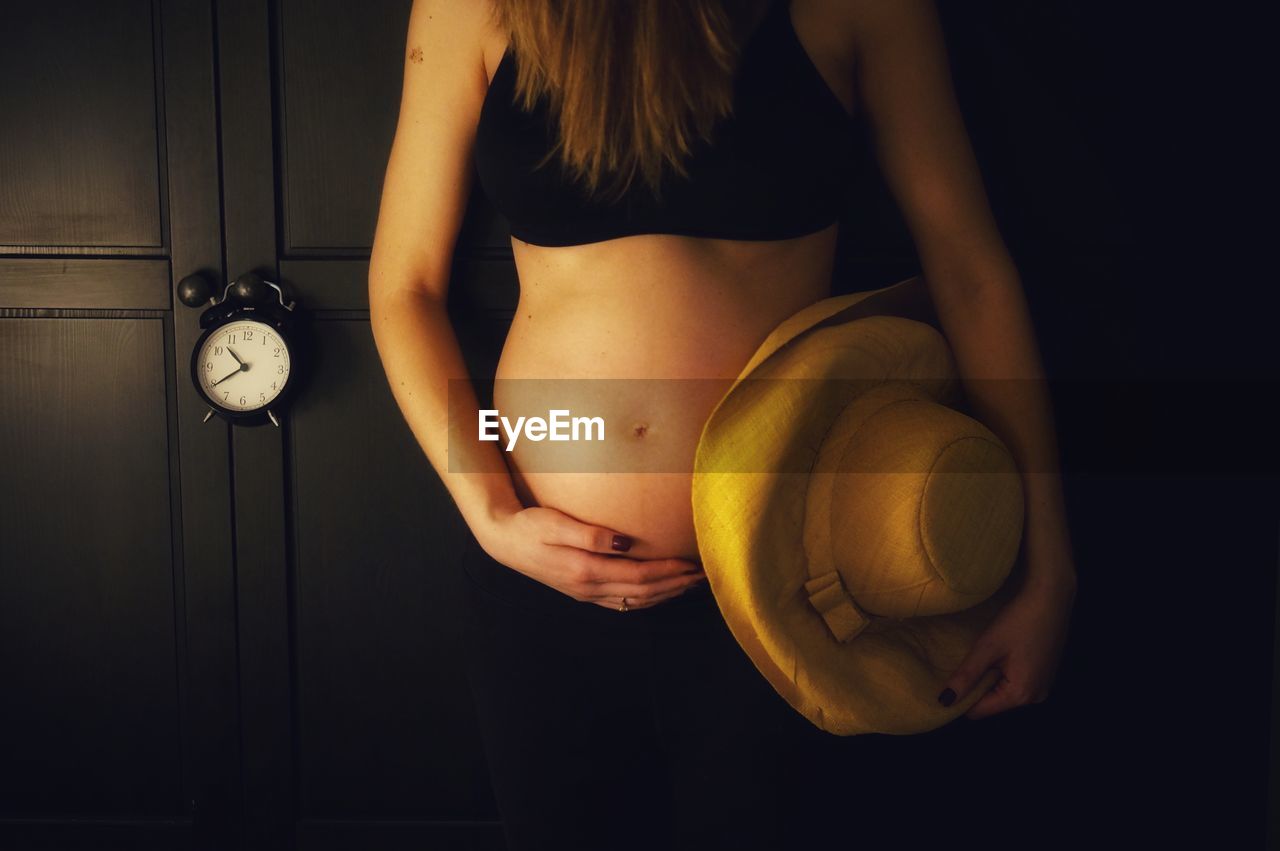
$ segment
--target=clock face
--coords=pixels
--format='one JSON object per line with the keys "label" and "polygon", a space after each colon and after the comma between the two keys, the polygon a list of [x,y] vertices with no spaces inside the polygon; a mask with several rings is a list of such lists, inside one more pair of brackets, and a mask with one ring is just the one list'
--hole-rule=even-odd
{"label": "clock face", "polygon": [[287,345],[270,325],[254,320],[237,320],[222,326],[208,336],[202,344],[197,357],[197,370],[201,387],[206,396],[220,406],[231,411],[246,412],[265,408],[280,395],[290,375],[290,355]]}

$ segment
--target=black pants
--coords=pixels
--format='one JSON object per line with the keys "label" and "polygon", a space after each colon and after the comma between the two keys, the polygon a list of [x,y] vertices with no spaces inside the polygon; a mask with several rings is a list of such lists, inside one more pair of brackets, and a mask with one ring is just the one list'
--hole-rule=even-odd
{"label": "black pants", "polygon": [[493,560],[472,539],[464,561],[468,606],[466,659],[494,793],[511,849],[732,848],[795,848],[796,825],[805,821],[808,754],[830,736],[813,727],[775,692],[732,637],[705,582],[670,600],[626,613],[575,600]]}

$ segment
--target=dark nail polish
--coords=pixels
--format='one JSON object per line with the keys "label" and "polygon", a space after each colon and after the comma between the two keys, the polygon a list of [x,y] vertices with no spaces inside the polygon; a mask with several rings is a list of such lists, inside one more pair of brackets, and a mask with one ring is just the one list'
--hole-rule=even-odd
{"label": "dark nail polish", "polygon": [[938,701],[942,706],[947,707],[951,706],[955,700],[956,696],[955,692],[950,688],[948,687],[941,692],[938,697]]}
{"label": "dark nail polish", "polygon": [[627,551],[631,548],[632,541],[629,537],[622,535],[614,535],[611,543],[612,549],[619,551]]}

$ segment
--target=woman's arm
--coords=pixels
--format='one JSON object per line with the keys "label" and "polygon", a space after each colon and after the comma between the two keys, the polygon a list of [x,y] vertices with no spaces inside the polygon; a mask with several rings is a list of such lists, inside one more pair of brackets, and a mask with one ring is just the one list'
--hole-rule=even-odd
{"label": "woman's arm", "polygon": [[[475,440],[479,406],[446,306],[452,256],[471,187],[473,146],[479,115],[489,84],[481,46],[488,41],[490,3],[479,0],[415,0],[410,19],[400,113],[385,178],[369,273],[370,316],[376,344],[391,390],[408,424],[482,548],[500,562],[578,600],[615,609],[624,598],[631,608],[646,608],[680,594],[706,577],[698,564],[682,559],[636,560],[617,555],[632,546],[629,538],[611,529],[582,522],[550,507],[523,506],[497,444]],[[449,429],[457,431],[451,459]]]}
{"label": "woman's arm", "polygon": [[953,92],[944,41],[931,0],[861,0],[843,5],[855,51],[860,99],[870,118],[878,159],[916,243],[931,296],[977,415],[1008,444],[1025,479],[1029,584],[1072,584],[1075,579],[1061,487],[1057,445],[1043,367],[1018,273],[997,228]]}
{"label": "woman's arm", "polygon": [[967,694],[990,667],[998,668],[1003,676],[965,715],[972,720],[1047,698],[1065,643],[1077,580],[1066,519],[1052,414],[1042,363],[1019,276],[997,228],[953,91],[942,32],[931,0],[848,0],[839,5],[855,56],[860,100],[869,116],[880,165],[916,243],[927,285],[976,415],[1008,444],[1023,477],[1026,508],[1023,585],[978,638],[937,698],[946,706]]}
{"label": "woman's arm", "polygon": [[471,529],[479,536],[495,516],[522,508],[497,444],[456,439],[455,471],[449,472],[449,393],[457,419],[475,423],[479,405],[445,304],[455,243],[471,187],[471,154],[477,121],[488,83],[482,51],[487,29],[487,3],[451,0],[415,0],[409,22],[400,113],[384,181],[368,279],[372,331],[392,393],[413,434],[444,483]]}

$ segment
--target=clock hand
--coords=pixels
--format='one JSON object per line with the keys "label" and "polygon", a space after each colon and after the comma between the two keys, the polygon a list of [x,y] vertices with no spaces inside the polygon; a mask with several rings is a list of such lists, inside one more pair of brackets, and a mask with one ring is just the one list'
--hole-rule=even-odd
{"label": "clock hand", "polygon": [[236,355],[232,349],[228,345],[227,350],[231,355],[243,369],[243,361]]}
{"label": "clock hand", "polygon": [[242,371],[245,371],[245,365],[238,366],[234,371],[212,383],[210,386],[215,386],[223,381],[227,380],[234,375]]}

